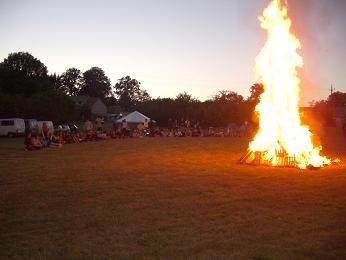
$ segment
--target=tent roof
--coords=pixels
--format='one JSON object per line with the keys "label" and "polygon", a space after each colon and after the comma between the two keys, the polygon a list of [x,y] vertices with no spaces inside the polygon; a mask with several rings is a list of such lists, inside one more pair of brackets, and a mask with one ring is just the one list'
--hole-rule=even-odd
{"label": "tent roof", "polygon": [[117,120],[117,123],[121,123],[124,119],[129,123],[144,123],[146,118],[149,123],[151,120],[150,118],[137,111],[135,111],[131,113],[125,116],[124,116]]}

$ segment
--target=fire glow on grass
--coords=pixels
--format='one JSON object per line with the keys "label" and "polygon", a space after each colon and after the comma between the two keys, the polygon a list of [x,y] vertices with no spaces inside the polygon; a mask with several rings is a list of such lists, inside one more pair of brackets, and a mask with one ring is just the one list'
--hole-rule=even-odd
{"label": "fire glow on grass", "polygon": [[260,153],[261,159],[267,164],[275,166],[294,166],[304,169],[308,166],[321,167],[326,164],[331,164],[330,160],[318,154],[323,147],[314,147],[312,140],[312,134],[307,126],[302,125],[299,113],[299,105],[300,83],[297,73],[297,68],[301,68],[303,65],[302,57],[296,52],[301,46],[299,40],[290,32],[291,22],[287,15],[287,7],[281,4],[280,0],[272,0],[259,19],[261,23],[261,27],[267,31],[267,40],[264,46],[256,58],[256,65],[255,67],[256,77],[264,86],[264,91],[260,97],[260,101],[256,107],[256,111],[259,117],[259,129],[254,139],[249,145],[249,151],[253,152],[253,158]]}

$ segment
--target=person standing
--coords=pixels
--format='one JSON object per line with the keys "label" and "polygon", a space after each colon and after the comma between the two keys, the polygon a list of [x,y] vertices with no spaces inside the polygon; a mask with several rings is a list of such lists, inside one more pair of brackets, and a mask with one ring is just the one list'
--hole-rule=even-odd
{"label": "person standing", "polygon": [[149,126],[149,123],[147,119],[145,117],[144,125],[144,129],[147,130]]}
{"label": "person standing", "polygon": [[127,119],[123,119],[122,122],[122,134],[123,138],[125,136],[129,136],[128,125],[127,121],[125,120]]}
{"label": "person standing", "polygon": [[87,133],[91,131],[92,131],[93,127],[93,126],[92,122],[88,119],[85,121],[84,128],[85,132]]}
{"label": "person standing", "polygon": [[41,134],[43,138],[48,139],[48,134],[49,130],[46,122],[43,122],[41,130]]}
{"label": "person standing", "polygon": [[97,131],[101,131],[102,133],[103,127],[103,120],[102,118],[98,116],[95,121]]}
{"label": "person standing", "polygon": [[112,120],[112,124],[114,132],[117,128],[117,117],[113,117]]}

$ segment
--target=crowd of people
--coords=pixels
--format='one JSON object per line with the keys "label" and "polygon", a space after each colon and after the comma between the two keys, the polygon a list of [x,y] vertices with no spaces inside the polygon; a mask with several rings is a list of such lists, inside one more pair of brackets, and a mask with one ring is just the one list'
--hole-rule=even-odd
{"label": "crowd of people", "polygon": [[37,150],[45,148],[61,148],[64,144],[73,143],[78,143],[84,141],[82,133],[65,132],[61,131],[56,133],[51,133],[46,123],[44,122],[41,129],[39,134],[34,136],[31,131],[26,131],[24,141],[25,149],[30,151],[33,150]]}
{"label": "crowd of people", "polygon": [[105,131],[104,126],[105,120],[101,117],[97,117],[93,123],[90,119],[85,120],[83,131],[60,131],[55,133],[51,133],[46,123],[43,124],[39,134],[40,135],[34,136],[29,130],[25,135],[24,145],[26,150],[37,150],[47,148],[59,148],[66,144],[78,143],[82,142],[102,140],[110,138],[114,139],[121,138],[163,137],[226,137],[224,136],[239,137],[251,135],[253,129],[250,123],[245,122],[242,125],[230,124],[225,128],[202,127],[199,122],[192,123],[188,120],[173,121],[169,128],[161,128],[151,124],[146,118],[144,122],[129,126],[128,122],[124,119],[121,123],[113,122],[113,129],[110,131]]}

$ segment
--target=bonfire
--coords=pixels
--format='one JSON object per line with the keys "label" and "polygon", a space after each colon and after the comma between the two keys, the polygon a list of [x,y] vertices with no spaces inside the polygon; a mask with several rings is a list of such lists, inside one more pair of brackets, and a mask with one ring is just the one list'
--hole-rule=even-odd
{"label": "bonfire", "polygon": [[290,166],[304,169],[308,167],[322,167],[331,163],[330,159],[320,155],[323,146],[315,146],[312,141],[312,134],[308,126],[302,124],[299,111],[300,81],[296,70],[303,67],[303,60],[298,52],[301,47],[300,42],[295,35],[291,33],[291,21],[287,14],[287,6],[279,0],[272,0],[259,19],[261,23],[261,27],[267,31],[267,40],[264,46],[256,58],[255,73],[256,80],[262,83],[264,87],[264,91],[260,97],[260,101],[255,110],[258,115],[259,121],[259,129],[253,140],[249,144],[248,152],[241,158],[241,162],[257,164],[263,164],[275,166]]}

